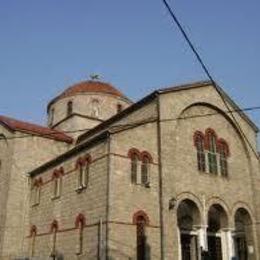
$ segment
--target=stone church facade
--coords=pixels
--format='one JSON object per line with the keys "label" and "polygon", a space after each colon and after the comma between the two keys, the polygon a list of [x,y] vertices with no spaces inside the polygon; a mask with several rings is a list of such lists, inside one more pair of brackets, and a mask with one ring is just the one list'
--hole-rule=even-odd
{"label": "stone church facade", "polygon": [[1,205],[0,218],[0,259],[105,259],[136,260],[151,259],[174,259],[191,260],[202,259],[208,255],[217,260],[240,259],[260,260],[260,179],[259,158],[257,150],[257,126],[248,118],[222,89],[213,85],[209,82],[199,82],[157,90],[135,103],[109,84],[96,81],[86,81],[70,87],[50,102],[48,106],[48,127],[43,127],[0,116],[0,201]]}

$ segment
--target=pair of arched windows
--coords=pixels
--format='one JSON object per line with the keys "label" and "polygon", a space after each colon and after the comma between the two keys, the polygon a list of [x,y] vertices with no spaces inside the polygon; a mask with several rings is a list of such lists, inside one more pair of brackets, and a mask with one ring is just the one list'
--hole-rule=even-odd
{"label": "pair of arched windows", "polygon": [[228,164],[229,148],[227,142],[223,139],[218,139],[215,131],[211,129],[207,129],[205,135],[199,131],[195,132],[194,137],[194,144],[197,150],[197,162],[198,170],[204,172],[208,171],[208,172],[216,175],[220,173],[223,176],[228,176]]}
{"label": "pair of arched windows", "polygon": [[128,155],[128,156],[131,160],[131,182],[135,184],[140,184],[144,186],[148,187],[150,183],[150,166],[153,161],[151,156],[148,152],[144,151],[140,153],[138,149],[133,148],[129,150]]}
{"label": "pair of arched windows", "polygon": [[78,185],[77,190],[80,191],[88,186],[89,180],[89,168],[91,161],[91,157],[88,153],[84,158],[80,157],[77,161],[76,166],[78,178]]}

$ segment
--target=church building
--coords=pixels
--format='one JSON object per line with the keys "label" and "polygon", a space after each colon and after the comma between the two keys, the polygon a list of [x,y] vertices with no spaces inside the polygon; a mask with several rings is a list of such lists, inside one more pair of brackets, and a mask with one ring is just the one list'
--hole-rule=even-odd
{"label": "church building", "polygon": [[0,115],[0,260],[14,259],[121,260],[197,260],[203,259],[226,260],[260,260],[260,167],[257,140],[258,127],[219,86],[208,81],[198,82],[156,90],[135,103],[111,84],[95,80],[89,80],[73,85],[49,102],[47,107],[48,123],[46,127],[25,122]]}

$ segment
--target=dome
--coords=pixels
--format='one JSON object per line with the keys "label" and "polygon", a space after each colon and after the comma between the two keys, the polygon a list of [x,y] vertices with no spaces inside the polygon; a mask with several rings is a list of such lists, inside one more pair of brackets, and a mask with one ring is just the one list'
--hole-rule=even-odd
{"label": "dome", "polygon": [[126,99],[128,100],[129,99],[125,96],[117,89],[110,84],[105,82],[95,81],[90,80],[88,81],[84,81],[71,86],[68,88],[58,96],[55,98],[49,103],[48,108],[49,108],[51,104],[52,104],[58,100],[67,97],[74,96],[78,94],[87,93],[100,93],[109,94]]}

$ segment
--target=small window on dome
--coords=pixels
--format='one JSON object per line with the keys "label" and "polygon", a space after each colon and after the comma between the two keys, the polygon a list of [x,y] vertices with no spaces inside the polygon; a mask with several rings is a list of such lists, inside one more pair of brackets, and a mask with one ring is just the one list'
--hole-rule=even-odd
{"label": "small window on dome", "polygon": [[53,107],[49,112],[49,126],[52,126],[54,122],[54,116],[55,110]]}
{"label": "small window on dome", "polygon": [[99,100],[95,99],[93,99],[91,103],[91,116],[97,118],[95,117],[99,117],[100,113],[100,105]]}
{"label": "small window on dome", "polygon": [[67,104],[67,116],[70,116],[72,114],[73,110],[73,102],[71,101],[70,100]]}
{"label": "small window on dome", "polygon": [[117,104],[117,113],[120,113],[123,109],[123,108],[122,104]]}

